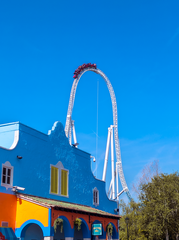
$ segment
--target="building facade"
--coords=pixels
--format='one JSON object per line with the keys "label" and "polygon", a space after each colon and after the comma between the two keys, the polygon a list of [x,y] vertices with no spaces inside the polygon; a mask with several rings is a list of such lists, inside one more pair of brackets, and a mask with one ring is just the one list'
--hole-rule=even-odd
{"label": "building facade", "polygon": [[[47,135],[37,131],[18,122],[8,124],[0,125],[0,155],[1,171],[0,200],[0,232],[6,239],[17,238],[26,240],[57,239],[64,239],[68,240],[77,239],[105,239],[109,237],[113,239],[118,239],[118,221],[119,217],[115,211],[117,207],[116,202],[108,199],[105,189],[105,182],[99,180],[94,177],[91,171],[91,159],[89,154],[81,150],[70,145],[65,135],[63,125],[59,122],[55,123]],[[99,229],[100,235],[95,236],[95,230],[97,235]],[[109,235],[109,228],[112,232]]]}

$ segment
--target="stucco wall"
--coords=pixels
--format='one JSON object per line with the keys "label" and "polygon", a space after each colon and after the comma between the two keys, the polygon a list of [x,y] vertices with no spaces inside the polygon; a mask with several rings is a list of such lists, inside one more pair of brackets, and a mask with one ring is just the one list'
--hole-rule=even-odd
{"label": "stucco wall", "polygon": [[33,219],[38,221],[42,223],[44,227],[48,227],[49,225],[49,209],[45,207],[35,204],[19,198],[17,198],[17,203],[16,220],[16,228],[20,228],[24,222],[28,221],[29,219]]}
{"label": "stucco wall", "polygon": [[15,227],[16,211],[16,196],[12,195],[13,194],[9,194],[1,193],[0,191],[0,228],[3,221],[4,222],[8,222],[8,227],[12,228],[14,231]]}
{"label": "stucco wall", "polygon": [[[75,203],[86,205],[94,207],[92,193],[95,186],[99,191],[99,206],[97,208],[114,214],[114,210],[116,207],[116,203],[107,198],[105,190],[105,182],[95,179],[91,171],[90,162],[90,154],[70,146],[64,132],[64,127],[60,122],[56,122],[48,135],[39,132],[20,123],[11,124],[12,131],[19,129],[19,140],[15,148],[11,150],[0,148],[0,161],[1,165],[7,161],[9,161],[14,168],[13,186],[23,186],[25,189],[24,193],[37,196]],[[65,169],[69,169],[69,198],[50,194],[50,164],[55,165],[60,161],[61,161]],[[0,192],[6,192],[5,187],[0,186]],[[3,125],[3,137],[5,137],[5,130]],[[22,159],[18,159],[17,156],[22,156]],[[8,133],[9,131],[9,125],[8,127]]]}

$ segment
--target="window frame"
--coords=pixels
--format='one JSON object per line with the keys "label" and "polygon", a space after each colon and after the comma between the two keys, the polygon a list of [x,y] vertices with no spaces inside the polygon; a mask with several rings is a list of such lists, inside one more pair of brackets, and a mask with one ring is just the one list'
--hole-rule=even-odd
{"label": "window frame", "polygon": [[[95,187],[93,190],[93,205],[95,206],[99,206],[99,190]],[[97,194],[97,195],[96,196],[96,194]]]}
{"label": "window frame", "polygon": [[[3,165],[2,163],[1,176],[1,186],[7,187],[6,188],[6,189],[14,187],[13,186],[13,177],[14,167],[9,163],[11,162],[6,161]],[[6,170],[7,171],[7,169],[10,169],[11,170],[10,177],[10,184],[7,183],[7,172],[6,172],[5,177],[6,175],[6,183],[3,183],[3,174],[4,176],[3,171],[4,167]]]}
{"label": "window frame", "polygon": [[[69,198],[69,170],[64,168],[63,164],[59,161],[56,165],[50,164],[50,189],[49,193],[53,195],[56,195]],[[51,172],[52,174],[51,168],[54,167],[58,169],[58,180],[57,180],[58,182],[57,193],[55,193],[51,192]],[[67,172],[67,195],[65,195],[61,194],[61,170],[63,170]]]}

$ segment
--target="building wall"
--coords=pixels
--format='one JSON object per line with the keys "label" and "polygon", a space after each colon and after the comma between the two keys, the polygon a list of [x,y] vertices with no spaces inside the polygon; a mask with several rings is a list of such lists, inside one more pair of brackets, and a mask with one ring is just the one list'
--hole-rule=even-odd
{"label": "building wall", "polygon": [[0,191],[0,227],[2,227],[2,221],[4,222],[8,222],[8,227],[12,228],[14,231],[15,227],[16,211],[16,196],[12,195],[13,194],[9,194],[1,193]]}
{"label": "building wall", "polygon": [[[91,171],[90,162],[90,154],[70,146],[64,132],[64,127],[60,122],[56,122],[48,135],[39,132],[20,123],[8,124],[7,127],[7,137],[9,137],[9,132],[14,136],[16,136],[16,141],[10,141],[13,142],[13,148],[9,149],[0,148],[0,163],[2,164],[8,161],[14,167],[13,186],[18,186],[26,188],[22,193],[63,201],[70,202],[95,207],[93,204],[93,189],[96,187],[99,191],[99,204],[96,208],[109,212],[113,214],[116,207],[116,202],[108,199],[105,190],[105,182],[95,179]],[[60,161],[61,161],[65,169],[69,170],[69,197],[65,197],[57,195],[50,194],[50,164],[55,165]],[[1,133],[4,139],[6,135],[6,126],[3,124],[3,132],[0,131],[0,137],[1,139]],[[5,187],[0,186],[0,192],[8,192]],[[22,159],[18,159],[17,156],[22,156]]]}
{"label": "building wall", "polygon": [[[29,239],[31,236],[31,239],[38,239],[38,236],[41,236],[41,230],[43,236],[50,236],[51,232],[51,209],[44,205],[32,202],[33,201],[26,200],[17,196],[17,200],[16,221],[16,226],[15,231],[16,237],[21,238]],[[33,234],[37,235],[37,238],[33,238]]]}
{"label": "building wall", "polygon": [[104,229],[106,232],[106,228],[109,223],[113,223],[116,229],[118,229],[118,221],[115,219],[108,218],[106,217],[94,216],[90,216],[87,214],[77,213],[73,212],[68,212],[52,209],[51,216],[52,216],[51,225],[53,228],[54,222],[58,217],[65,216],[68,220],[72,229],[74,228],[74,222],[76,218],[79,218],[84,219],[84,220],[87,224],[90,231],[91,229],[91,227],[94,222],[98,220],[101,224],[102,223]]}
{"label": "building wall", "polygon": [[30,219],[36,220],[42,223],[44,227],[48,227],[49,225],[49,209],[45,207],[38,205],[22,199],[18,198],[17,199],[17,205],[16,222],[16,228],[20,228],[24,222],[28,221]]}
{"label": "building wall", "polygon": [[[119,220],[103,216],[92,216],[88,213],[84,212],[79,213],[71,211],[57,210],[53,208],[49,209],[46,205],[46,207],[39,205],[39,203],[32,202],[32,200],[18,199],[17,200],[16,229],[16,236],[25,240],[32,239],[42,239],[42,236],[46,237],[53,236],[59,239],[60,236],[65,236],[65,238],[72,238],[74,237],[80,239],[80,235],[84,239],[86,238],[91,239],[91,227],[93,223],[102,223],[103,229],[103,233],[100,239],[106,239],[106,228],[109,223],[113,224],[114,228],[114,238],[112,239],[117,239],[118,232],[118,228],[117,224]],[[57,232],[54,231],[54,221],[58,218],[63,219],[63,232],[59,231],[61,229],[57,229]],[[74,227],[74,222],[76,218],[80,218],[82,220],[81,229],[80,231],[77,231],[75,225]]]}

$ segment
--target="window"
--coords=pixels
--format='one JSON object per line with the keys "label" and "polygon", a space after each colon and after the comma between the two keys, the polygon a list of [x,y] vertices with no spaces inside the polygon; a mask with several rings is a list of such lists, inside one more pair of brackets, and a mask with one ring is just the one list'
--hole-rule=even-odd
{"label": "window", "polygon": [[99,192],[96,187],[93,189],[93,205],[98,206],[99,204]]}
{"label": "window", "polygon": [[1,181],[1,186],[6,186],[4,187],[9,188],[13,186],[13,168],[9,162],[5,162],[5,164],[2,164],[2,168]]}
{"label": "window", "polygon": [[68,171],[64,170],[61,170],[61,195],[67,196],[68,182]]}
{"label": "window", "polygon": [[53,166],[51,166],[51,193],[59,194],[58,193],[58,168],[57,168]]}
{"label": "window", "polygon": [[55,165],[51,165],[51,175],[50,192],[51,194],[55,194],[68,197],[68,179],[69,171],[65,169],[64,168],[62,163],[60,162],[59,162],[54,166]]}

